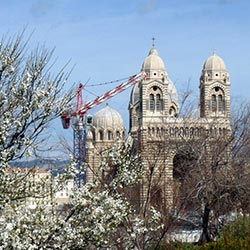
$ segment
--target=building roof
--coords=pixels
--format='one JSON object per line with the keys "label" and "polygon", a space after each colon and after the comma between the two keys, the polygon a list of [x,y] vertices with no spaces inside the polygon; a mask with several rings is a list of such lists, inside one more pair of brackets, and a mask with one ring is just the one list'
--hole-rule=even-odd
{"label": "building roof", "polygon": [[219,71],[227,71],[225,64],[222,58],[218,56],[218,55],[214,53],[214,54],[207,59],[204,64],[203,68],[204,70]]}
{"label": "building roof", "polygon": [[146,71],[145,72],[152,70],[159,70],[166,71],[165,66],[163,61],[159,55],[155,47],[153,47],[150,51],[148,55],[145,59],[142,66],[142,71]]}
{"label": "building roof", "polygon": [[7,169],[7,173],[11,174],[12,173],[23,173],[27,174],[25,173],[40,174],[49,174],[49,171],[47,171],[41,168],[26,168],[12,167],[8,167]]}
{"label": "building roof", "polygon": [[125,129],[123,120],[119,112],[112,108],[107,104],[104,108],[98,111],[93,117],[93,126],[96,128],[106,130],[123,130]]}

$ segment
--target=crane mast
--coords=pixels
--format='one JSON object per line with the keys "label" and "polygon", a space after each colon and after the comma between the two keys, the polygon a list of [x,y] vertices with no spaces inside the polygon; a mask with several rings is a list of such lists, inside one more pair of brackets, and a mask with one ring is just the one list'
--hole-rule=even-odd
{"label": "crane mast", "polygon": [[[105,101],[122,92],[131,86],[142,80],[147,76],[145,72],[142,72],[129,78],[129,80],[123,83],[111,90],[91,101],[84,105],[83,104],[82,94],[83,86],[84,85],[80,84],[77,91],[77,101],[75,110],[69,110],[65,112],[61,115],[61,119],[62,123],[64,129],[68,129],[70,127],[70,123],[72,123],[73,135],[74,139],[73,143],[74,151],[74,157],[78,164],[79,170],[83,169],[86,156],[86,138],[87,132],[86,130],[88,125],[91,125],[91,119],[86,115],[88,110],[89,110]],[[86,170],[78,174],[76,182],[79,186],[82,184],[86,183],[86,179],[87,175]]]}
{"label": "crane mast", "polygon": [[[84,123],[84,116],[79,113],[80,108],[83,106],[83,101],[82,94],[83,86],[84,85],[80,84],[77,91],[77,100],[75,113],[76,113],[75,117],[73,118],[73,122],[72,126],[73,130],[73,151],[74,157],[77,162],[78,165],[78,169],[81,170],[82,166],[84,169],[84,162],[86,155],[86,127]],[[76,181],[78,186],[80,186],[83,182],[83,185],[86,181],[86,171],[78,171]]]}

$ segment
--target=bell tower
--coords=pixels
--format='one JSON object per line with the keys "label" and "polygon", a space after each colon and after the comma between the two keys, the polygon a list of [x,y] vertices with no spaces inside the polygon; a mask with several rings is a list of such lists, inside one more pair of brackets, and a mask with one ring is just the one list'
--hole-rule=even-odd
{"label": "bell tower", "polygon": [[169,123],[176,121],[179,111],[178,98],[176,89],[173,83],[168,76],[164,63],[153,43],[153,45],[143,63],[141,71],[146,73],[147,77],[133,87],[131,94],[129,107],[130,115],[130,128],[129,132],[134,150],[139,153],[142,164],[144,168],[144,177],[140,184],[140,206],[146,205],[147,197],[150,197],[151,204],[159,204],[171,203],[172,199],[172,189],[171,184],[172,178],[172,174],[171,160],[169,154],[170,150],[165,146],[168,145],[167,140],[171,140],[168,134],[169,128]]}
{"label": "bell tower", "polygon": [[177,116],[179,111],[178,100],[177,92],[175,86],[169,78],[163,61],[159,55],[153,42],[153,45],[148,55],[143,62],[141,71],[145,72],[147,74],[147,78],[140,82],[135,85],[131,93],[129,108],[130,114],[130,134],[133,136],[139,128],[152,128],[152,130],[159,129],[163,125],[166,118],[169,117],[173,117]]}
{"label": "bell tower", "polygon": [[208,58],[204,64],[202,72],[200,79],[200,116],[208,118],[210,117],[217,118],[215,117],[226,118],[230,118],[230,85],[229,74],[227,70],[224,62],[221,57],[217,56],[214,51],[213,55]]}

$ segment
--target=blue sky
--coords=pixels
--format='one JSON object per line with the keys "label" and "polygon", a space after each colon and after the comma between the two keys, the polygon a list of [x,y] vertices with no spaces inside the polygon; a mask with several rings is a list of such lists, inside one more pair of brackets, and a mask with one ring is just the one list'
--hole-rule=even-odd
{"label": "blue sky", "polygon": [[[216,53],[223,58],[231,76],[231,94],[233,98],[249,98],[250,60],[250,1],[245,0],[113,0],[25,0],[9,0],[0,2],[0,18],[1,26],[0,35],[16,33],[26,27],[27,34],[34,31],[31,41],[31,46],[45,43],[48,48],[55,48],[58,66],[64,65],[70,58],[71,64],[75,66],[68,85],[84,82],[90,79],[89,83],[99,83],[119,79],[139,72],[144,59],[147,55],[152,45],[152,37],[156,38],[156,47],[164,62],[169,75],[180,93],[187,88],[188,82],[198,98],[199,79],[204,61],[212,54],[212,50],[216,47]],[[111,106],[117,108],[124,118],[126,126],[128,125],[128,114],[127,110],[130,93],[130,89],[124,93],[115,97],[109,102]],[[89,89],[97,94],[103,93],[116,85]],[[84,100],[91,100],[96,97],[84,92]],[[104,105],[94,109],[91,113],[95,112]]]}

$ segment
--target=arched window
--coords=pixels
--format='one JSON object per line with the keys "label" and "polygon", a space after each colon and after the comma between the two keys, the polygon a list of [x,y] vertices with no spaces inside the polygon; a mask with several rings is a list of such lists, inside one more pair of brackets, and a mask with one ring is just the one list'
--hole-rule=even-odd
{"label": "arched window", "polygon": [[119,138],[120,138],[120,132],[118,131],[116,131],[116,137]]}
{"label": "arched window", "polygon": [[113,135],[111,131],[108,131],[108,140],[113,140]]}
{"label": "arched window", "polygon": [[219,135],[222,136],[223,135],[223,131],[222,128],[219,128]]}
{"label": "arched window", "polygon": [[175,129],[175,136],[178,137],[179,137],[179,128],[177,126]]}
{"label": "arched window", "polygon": [[174,136],[175,132],[175,128],[171,127],[170,130],[170,136]]}
{"label": "arched window", "polygon": [[99,140],[103,140],[104,138],[103,130],[102,132],[100,129],[99,134]]}
{"label": "arched window", "polygon": [[217,86],[211,90],[211,111],[215,113],[216,112],[222,113],[225,112],[225,97],[223,89]]}
{"label": "arched window", "polygon": [[215,99],[217,99],[216,96],[217,95],[212,95],[212,112],[216,112],[217,110],[217,100]]}
{"label": "arched window", "polygon": [[161,135],[164,135],[164,130],[165,129],[161,128]]}
{"label": "arched window", "polygon": [[152,127],[152,135],[155,135],[155,129],[156,128]]}
{"label": "arched window", "polygon": [[148,127],[148,134],[150,137],[151,133],[151,129],[152,128]]}
{"label": "arched window", "polygon": [[154,95],[152,94],[150,94],[150,111],[154,111],[155,109],[155,104]]}
{"label": "arched window", "polygon": [[222,95],[220,95],[222,94],[218,95],[218,110],[219,112],[223,112],[225,110],[224,105],[224,100]]}
{"label": "arched window", "polygon": [[169,110],[169,114],[171,117],[175,117],[177,112],[176,111],[175,107],[171,106]]}
{"label": "arched window", "polygon": [[153,112],[158,111],[162,111],[163,109],[163,104],[162,91],[159,87],[155,85],[156,86],[152,86],[148,91],[149,95],[149,110]]}
{"label": "arched window", "polygon": [[156,135],[159,136],[160,136],[160,130],[158,126],[156,129]]}
{"label": "arched window", "polygon": [[95,131],[92,131],[93,142],[94,141],[96,140]]}
{"label": "arched window", "polygon": [[162,111],[162,107],[163,109],[162,105],[163,107],[162,102],[161,95],[159,94],[157,94],[156,97],[156,110],[158,111]]}

